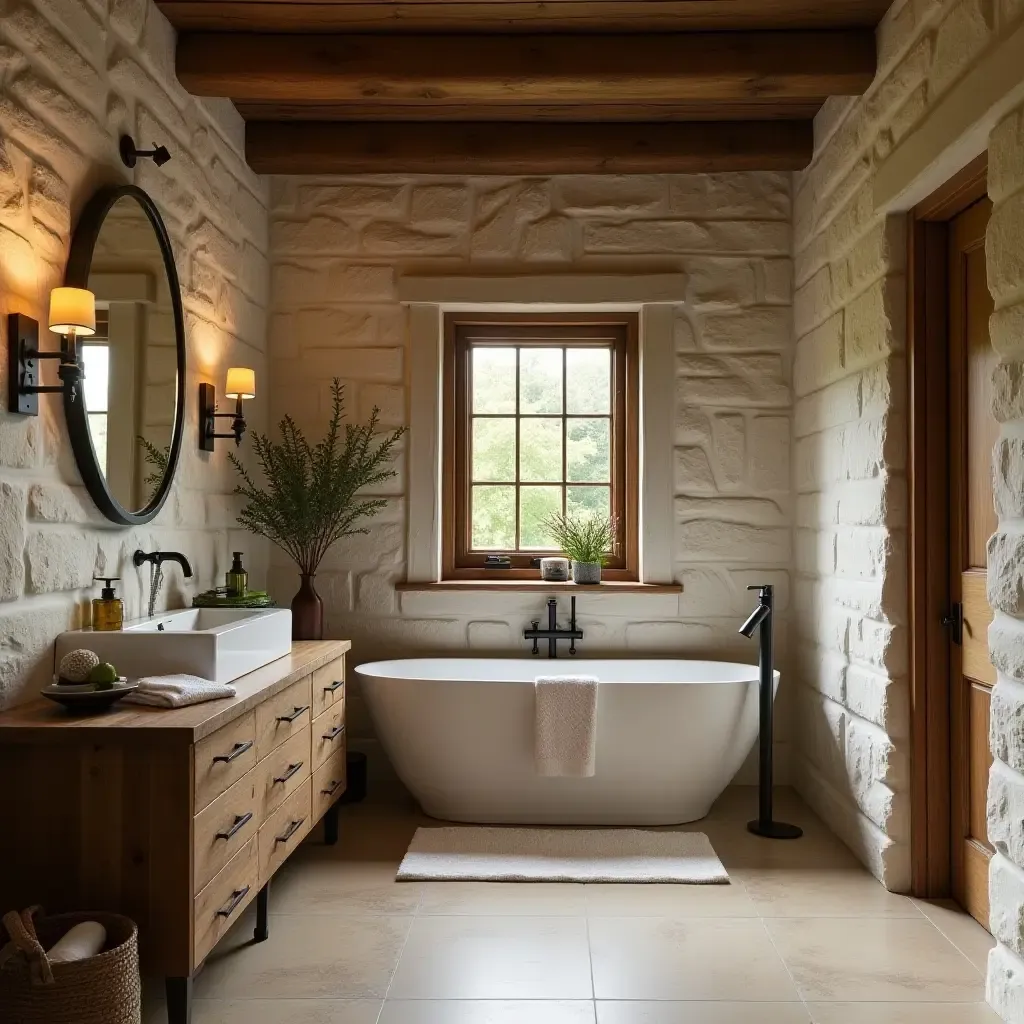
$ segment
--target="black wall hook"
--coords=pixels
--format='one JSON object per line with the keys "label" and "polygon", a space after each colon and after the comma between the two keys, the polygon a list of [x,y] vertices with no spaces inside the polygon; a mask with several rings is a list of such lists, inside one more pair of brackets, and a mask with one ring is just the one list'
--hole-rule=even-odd
{"label": "black wall hook", "polygon": [[137,148],[133,138],[129,135],[124,135],[120,137],[119,152],[123,163],[129,168],[134,168],[139,158],[152,158],[156,166],[161,166],[171,159],[171,155],[165,146],[155,146],[150,150],[141,150]]}

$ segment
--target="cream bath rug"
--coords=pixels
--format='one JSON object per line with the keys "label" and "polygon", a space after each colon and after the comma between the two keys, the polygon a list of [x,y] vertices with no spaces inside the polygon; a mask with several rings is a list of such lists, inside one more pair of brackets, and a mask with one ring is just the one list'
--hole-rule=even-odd
{"label": "cream bath rug", "polygon": [[728,884],[729,876],[704,833],[625,829],[462,827],[418,828],[397,873],[398,881],[501,881],[550,882]]}

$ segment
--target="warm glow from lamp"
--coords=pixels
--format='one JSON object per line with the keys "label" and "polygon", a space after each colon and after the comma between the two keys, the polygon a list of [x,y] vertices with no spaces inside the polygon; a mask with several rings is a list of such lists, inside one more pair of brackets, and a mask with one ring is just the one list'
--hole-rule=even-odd
{"label": "warm glow from lamp", "polygon": [[95,334],[96,321],[95,310],[95,297],[89,290],[69,287],[59,287],[52,290],[50,296],[49,331],[65,336],[72,335],[87,336]]}
{"label": "warm glow from lamp", "polygon": [[251,399],[255,397],[255,371],[249,368],[239,367],[232,367],[227,370],[227,375],[225,391],[225,397],[229,399]]}

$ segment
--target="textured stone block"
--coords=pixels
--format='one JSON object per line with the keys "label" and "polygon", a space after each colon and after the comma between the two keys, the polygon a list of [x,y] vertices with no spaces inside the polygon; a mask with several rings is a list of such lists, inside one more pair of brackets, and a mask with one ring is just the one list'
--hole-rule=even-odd
{"label": "textured stone block", "polygon": [[13,483],[0,480],[0,601],[14,600],[20,596],[24,587],[25,509],[25,489]]}
{"label": "textured stone block", "polygon": [[1019,956],[1024,952],[1024,871],[998,852],[990,862],[989,875],[990,928],[993,936]]}
{"label": "textured stone block", "polygon": [[990,742],[992,755],[1019,773],[1024,772],[1024,684],[1000,678],[993,689],[990,706]]}
{"label": "textured stone block", "polygon": [[305,219],[293,221],[275,218],[271,225],[271,245],[273,253],[294,254],[334,255],[354,253],[359,249],[359,237],[357,231],[346,221],[324,216],[313,216]]}
{"label": "textured stone block", "polygon": [[735,489],[743,483],[746,477],[746,424],[744,416],[733,414],[715,416],[713,419],[714,455],[717,477],[723,489]]}
{"label": "textured stone block", "polygon": [[[1024,227],[1024,193],[1017,193],[994,206],[986,235],[986,254],[989,287],[997,304],[1015,301],[1020,297],[1024,280],[1024,250],[1019,243]],[[1021,313],[1015,310],[1010,327],[998,322],[1003,318],[997,313],[993,318],[993,343],[1002,354],[1019,353]],[[1015,349],[1008,348],[1007,341],[1011,335],[1018,345]]]}
{"label": "textured stone block", "polygon": [[989,777],[987,795],[987,827],[988,839],[1000,854],[1017,864],[1024,863],[1024,778],[997,759],[993,764]]}
{"label": "textured stone block", "polygon": [[1024,1019],[1024,961],[1011,950],[1002,945],[997,945],[989,954],[986,988],[986,999],[1004,1021],[1013,1023]]}
{"label": "textured stone block", "polygon": [[988,543],[988,598],[992,607],[1012,615],[1024,613],[1024,536],[1000,531],[991,537]]}
{"label": "textured stone block", "polygon": [[333,301],[340,302],[360,302],[389,301],[395,299],[395,271],[391,266],[369,265],[343,265],[335,264],[328,269],[328,285]]}
{"label": "textured stone block", "polygon": [[989,649],[993,663],[998,670],[1013,679],[1024,681],[1024,624],[1020,620],[997,614],[989,627],[988,639]]}
{"label": "textured stone block", "polygon": [[304,210],[325,210],[335,216],[402,217],[406,207],[407,193],[405,186],[355,182],[349,183],[308,185],[300,184],[295,190],[299,207]]}
{"label": "textured stone block", "polygon": [[644,212],[654,212],[664,205],[667,195],[667,182],[663,176],[651,175],[587,175],[563,177],[557,180],[554,191],[555,203],[561,209],[575,213],[626,214]]}
{"label": "textured stone block", "polygon": [[574,228],[571,218],[552,215],[526,225],[523,230],[520,245],[520,255],[524,260],[561,262],[572,259],[574,246]]}
{"label": "textured stone block", "polygon": [[929,78],[932,95],[937,96],[952,84],[970,65],[990,42],[995,17],[994,0],[958,0],[952,7],[940,25],[935,37],[934,52]]}
{"label": "textured stone block", "polygon": [[410,228],[400,224],[381,221],[369,224],[362,233],[362,248],[368,253],[374,255],[404,256],[446,255],[455,252],[460,248],[461,240],[458,235],[446,234],[433,234]]}
{"label": "textured stone block", "polygon": [[788,417],[771,417],[757,416],[751,422],[749,434],[750,484],[758,493],[773,492],[788,492],[791,487],[790,449],[791,445],[791,423]]}
{"label": "textured stone block", "polygon": [[96,569],[97,547],[94,541],[80,534],[48,531],[31,531],[25,549],[28,574],[28,590],[32,593],[46,593],[90,587]]}
{"label": "textured stone block", "polygon": [[[687,303],[695,307],[732,307],[749,305],[757,301],[757,278],[753,265],[746,259],[720,259],[712,257],[688,257],[685,262],[687,278]],[[785,287],[778,274],[773,269],[771,291]],[[778,265],[789,266],[788,260],[773,261],[765,261],[774,268]],[[772,298],[765,296],[765,302],[772,302]]]}
{"label": "textured stone block", "polygon": [[410,222],[418,228],[444,229],[449,230],[466,225],[469,219],[471,207],[471,196],[468,188],[463,184],[454,185],[424,185],[413,187],[411,194],[410,215]]}
{"label": "textured stone block", "polygon": [[712,494],[718,489],[707,453],[702,447],[686,446],[676,449],[674,458],[675,472],[675,489],[677,493],[702,494]]}
{"label": "textured stone block", "polygon": [[669,205],[672,212],[681,216],[741,219],[745,217],[788,220],[790,212],[790,180],[787,174],[773,172],[672,175],[670,178]]}
{"label": "textured stone block", "polygon": [[740,524],[719,522],[712,520],[694,520],[681,523],[677,529],[676,554],[680,560],[703,561],[727,560],[744,563],[755,562],[767,565],[786,565],[791,557],[792,535],[789,529],[756,527]]}
{"label": "textured stone block", "polygon": [[704,346],[710,349],[737,350],[749,349],[758,350],[787,350],[792,346],[793,326],[789,308],[781,307],[750,308],[731,313],[705,313],[701,319],[701,338]]}
{"label": "textured stone block", "polygon": [[759,221],[640,220],[623,222],[589,222],[584,225],[584,251],[594,253],[635,254],[678,254],[712,252],[788,255],[790,243],[790,227],[785,222]]}

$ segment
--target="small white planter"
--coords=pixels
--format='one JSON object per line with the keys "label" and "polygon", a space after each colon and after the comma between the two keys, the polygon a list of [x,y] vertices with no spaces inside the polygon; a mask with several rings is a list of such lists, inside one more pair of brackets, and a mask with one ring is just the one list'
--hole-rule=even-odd
{"label": "small white planter", "polygon": [[572,566],[573,581],[577,584],[584,584],[591,585],[600,583],[602,567],[600,562],[589,562],[585,563],[581,562],[573,561]]}

